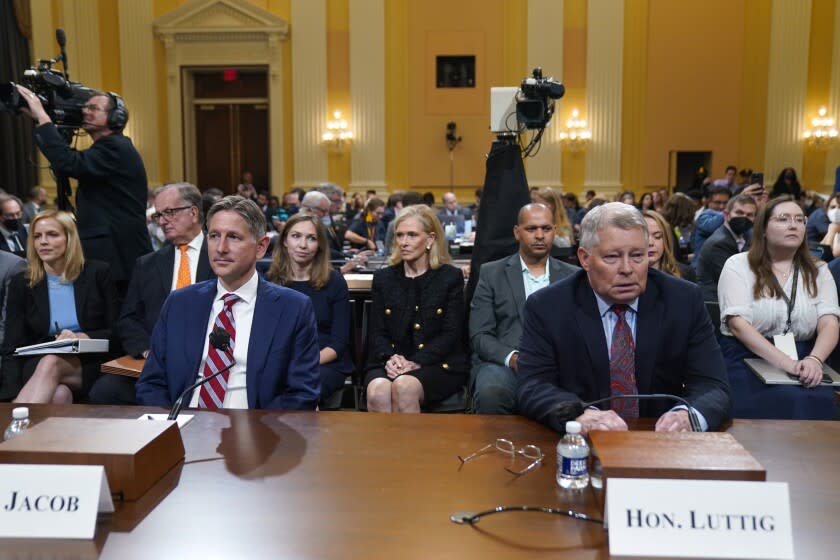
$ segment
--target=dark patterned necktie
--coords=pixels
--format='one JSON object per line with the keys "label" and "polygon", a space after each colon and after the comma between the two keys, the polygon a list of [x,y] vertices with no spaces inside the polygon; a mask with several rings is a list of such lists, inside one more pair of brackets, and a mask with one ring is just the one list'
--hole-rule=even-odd
{"label": "dark patterned necktie", "polygon": [[[240,300],[239,295],[228,293],[223,296],[224,304],[214,323],[214,328],[222,328],[230,334],[229,353],[218,350],[212,344],[208,346],[208,352],[202,374],[207,377],[230,365],[233,360],[233,353],[236,335],[234,318],[232,312],[233,305]],[[198,404],[200,408],[218,409],[223,407],[224,400],[230,371],[228,370],[203,385],[200,390]]]}
{"label": "dark patterned necktie", "polygon": [[[628,306],[619,304],[611,306],[611,311],[617,315],[617,322],[613,331],[610,352],[610,383],[611,395],[624,395],[637,394],[637,387],[635,377],[635,345],[630,327],[625,318]],[[610,407],[624,419],[635,418],[639,417],[639,408],[638,399],[614,399]]]}

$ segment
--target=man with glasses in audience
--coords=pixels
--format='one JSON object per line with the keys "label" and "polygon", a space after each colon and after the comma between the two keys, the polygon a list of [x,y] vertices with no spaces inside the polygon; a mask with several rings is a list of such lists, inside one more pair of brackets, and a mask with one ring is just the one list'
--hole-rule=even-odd
{"label": "man with glasses in audience", "polygon": [[[167,244],[159,250],[138,258],[116,328],[116,333],[124,352],[136,358],[147,358],[149,351],[151,334],[165,300],[172,291],[215,277],[208,259],[206,236],[202,230],[202,195],[198,188],[190,183],[181,182],[164,185],[154,192],[154,212],[151,219],[163,230]],[[93,404],[135,404],[135,378],[116,375],[103,375],[92,387],[90,397]]]}
{"label": "man with glasses in audience", "polygon": [[471,375],[471,390],[473,410],[479,414],[514,414],[516,410],[516,379],[518,351],[522,330],[521,316],[525,301],[535,292],[574,273],[578,268],[549,257],[556,231],[553,212],[543,204],[533,203],[524,206],[519,212],[518,224],[512,229],[520,250],[512,256],[483,264],[479,280],[472,299],[469,321],[470,338],[473,350],[473,363]]}
{"label": "man with glasses in audience", "polygon": [[522,336],[519,351],[517,401],[520,413],[561,432],[565,430],[565,420],[577,419],[586,434],[591,430],[626,430],[631,420],[640,417],[657,417],[656,431],[687,431],[692,428],[687,408],[666,399],[645,400],[629,398],[619,399],[582,410],[582,402],[614,396],[659,393],[673,394],[689,401],[701,430],[716,429],[731,416],[730,389],[723,357],[699,289],[694,284],[648,268],[648,232],[646,220],[636,208],[622,203],[607,203],[589,211],[582,222],[578,257],[583,270],[530,296],[525,304]]}
{"label": "man with glasses in audience", "polygon": [[697,259],[697,283],[702,289],[705,301],[718,301],[718,282],[724,265],[727,259],[733,255],[748,249],[750,241],[750,233],[757,211],[757,205],[754,199],[749,194],[739,194],[730,200],[724,212],[724,223],[705,241]]}
{"label": "man with glasses in audience", "polygon": [[79,179],[76,195],[76,216],[78,230],[85,258],[108,262],[116,286],[121,297],[125,295],[135,261],[139,257],[153,250],[146,225],[147,177],[141,156],[123,130],[128,120],[128,112],[120,97],[112,93],[94,92],[83,108],[83,128],[93,140],[93,145],[85,151],[75,151],[68,146],[37,97],[25,87],[18,85],[18,89],[29,108],[23,111],[38,122],[34,132],[35,141],[55,172],[63,176]]}

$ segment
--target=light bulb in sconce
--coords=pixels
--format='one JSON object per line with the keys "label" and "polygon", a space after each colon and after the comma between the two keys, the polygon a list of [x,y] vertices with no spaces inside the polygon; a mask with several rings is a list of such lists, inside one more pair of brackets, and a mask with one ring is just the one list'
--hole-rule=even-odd
{"label": "light bulb in sconce", "polygon": [[349,128],[347,120],[343,118],[341,111],[334,111],[332,119],[327,121],[326,130],[322,135],[322,143],[331,151],[339,152],[348,148],[354,136],[352,131]]}
{"label": "light bulb in sconce", "polygon": [[823,106],[818,109],[818,115],[811,120],[812,127],[804,131],[802,135],[803,139],[810,147],[816,149],[827,149],[829,146],[837,143],[839,134],[835,124],[835,119],[829,116],[826,107]]}
{"label": "light bulb in sconce", "polygon": [[571,113],[571,118],[567,119],[565,123],[565,127],[559,133],[560,142],[564,149],[571,151],[580,151],[585,149],[588,144],[592,139],[592,132],[588,129],[586,120],[580,118],[580,114],[577,108],[574,108]]}

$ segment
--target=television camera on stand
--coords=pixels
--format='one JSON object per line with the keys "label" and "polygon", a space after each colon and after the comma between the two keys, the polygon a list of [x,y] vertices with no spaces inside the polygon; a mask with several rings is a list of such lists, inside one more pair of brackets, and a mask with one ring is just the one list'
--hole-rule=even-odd
{"label": "television camera on stand", "polygon": [[[24,71],[21,84],[29,89],[38,97],[47,113],[58,128],[68,145],[72,143],[83,123],[83,109],[94,90],[69,80],[68,61],[66,50],[66,36],[63,29],[57,28],[56,39],[61,52],[53,59],[40,59],[37,67],[32,67]],[[27,103],[21,96],[14,82],[0,83],[0,112],[6,111],[16,113],[27,107]],[[58,208],[65,211],[73,211],[71,200],[72,192],[68,178],[53,171],[57,186]],[[63,72],[54,69],[52,65],[62,62]]]}
{"label": "television camera on stand", "polygon": [[486,170],[481,203],[479,209],[478,224],[471,262],[471,270],[466,295],[469,302],[479,277],[479,270],[482,263],[509,256],[517,251],[517,244],[512,233],[513,227],[516,223],[519,209],[531,201],[523,161],[523,157],[531,157],[538,153],[545,128],[549,125],[554,112],[555,101],[564,95],[565,89],[561,83],[550,77],[543,77],[542,69],[538,67],[533,70],[531,77],[524,78],[519,87],[491,87],[491,101],[490,130],[497,135],[487,156]]}

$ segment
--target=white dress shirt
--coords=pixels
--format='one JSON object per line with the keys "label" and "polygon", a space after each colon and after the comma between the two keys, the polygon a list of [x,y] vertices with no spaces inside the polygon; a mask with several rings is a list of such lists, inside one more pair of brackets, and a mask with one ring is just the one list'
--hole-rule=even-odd
{"label": "white dress shirt", "polygon": [[[248,408],[248,404],[246,388],[246,369],[250,334],[257,295],[258,275],[255,270],[252,277],[234,293],[241,298],[232,307],[236,333],[233,356],[235,363],[230,371],[223,403],[223,408],[236,408],[243,409]],[[217,279],[217,293],[208,320],[203,351],[203,355],[206,360],[209,344],[209,336],[213,329],[216,317],[223,308],[223,296],[229,293]],[[190,407],[197,407],[200,391],[199,387],[193,393],[190,403]],[[203,377],[204,360],[202,362],[197,375],[196,381]]]}

